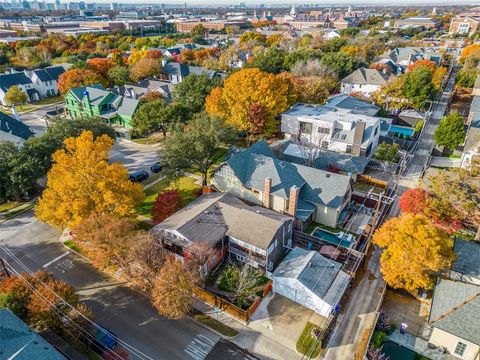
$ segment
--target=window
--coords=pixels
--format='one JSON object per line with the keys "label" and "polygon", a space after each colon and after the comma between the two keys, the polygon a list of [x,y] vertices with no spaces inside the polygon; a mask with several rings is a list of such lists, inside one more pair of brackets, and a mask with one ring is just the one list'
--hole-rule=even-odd
{"label": "window", "polygon": [[466,344],[459,341],[456,346],[454,351],[454,355],[456,355],[462,357],[463,357],[464,354],[467,347],[467,345]]}
{"label": "window", "polygon": [[311,134],[312,132],[312,124],[307,122],[300,122],[300,133],[303,134]]}
{"label": "window", "polygon": [[375,129],[374,134],[375,137],[378,133],[378,125]]}
{"label": "window", "polygon": [[321,144],[321,148],[324,149],[328,149],[329,145],[329,142],[325,141],[322,141]]}
{"label": "window", "polygon": [[319,127],[318,129],[318,133],[327,134],[329,134],[330,133],[330,129],[328,128],[323,127]]}

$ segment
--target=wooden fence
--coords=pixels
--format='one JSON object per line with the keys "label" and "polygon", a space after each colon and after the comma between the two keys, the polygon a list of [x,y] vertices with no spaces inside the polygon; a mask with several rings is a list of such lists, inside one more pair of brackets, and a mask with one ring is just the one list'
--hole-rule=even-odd
{"label": "wooden fence", "polygon": [[384,189],[387,187],[387,182],[367,175],[359,174],[358,174],[357,178],[357,182],[360,182],[365,183],[369,185],[374,185],[380,187]]}
{"label": "wooden fence", "polygon": [[247,323],[249,319],[256,309],[261,302],[262,298],[257,296],[254,301],[246,311],[238,307],[221,297],[211,293],[204,289],[196,287],[194,291],[195,296],[206,303],[214,307],[219,309],[224,312],[245,323]]}

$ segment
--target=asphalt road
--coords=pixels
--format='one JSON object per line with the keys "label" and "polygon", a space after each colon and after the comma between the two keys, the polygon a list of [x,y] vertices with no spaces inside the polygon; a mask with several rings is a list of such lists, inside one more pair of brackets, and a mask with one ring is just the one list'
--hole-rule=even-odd
{"label": "asphalt road", "polygon": [[[208,359],[254,359],[254,357],[245,357],[244,352],[228,341],[223,341],[221,345],[215,346],[221,338],[203,326],[188,318],[177,320],[168,320],[158,315],[144,295],[130,288],[123,283],[93,268],[88,261],[81,256],[68,250],[58,240],[59,232],[36,220],[31,210],[0,224],[0,238],[5,246],[32,271],[43,269],[50,271],[57,278],[63,280],[76,287],[80,296],[93,310],[96,322],[109,329],[121,339],[142,353],[136,355],[130,350],[130,359],[203,360],[208,354]],[[4,250],[0,250],[0,254],[16,271],[23,271],[20,265],[7,255]]]}

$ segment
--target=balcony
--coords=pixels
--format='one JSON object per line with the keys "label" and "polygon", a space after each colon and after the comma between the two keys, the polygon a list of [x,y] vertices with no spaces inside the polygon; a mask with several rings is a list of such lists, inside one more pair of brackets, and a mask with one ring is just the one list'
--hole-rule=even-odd
{"label": "balcony", "polygon": [[245,249],[240,248],[240,247],[230,243],[228,249],[228,250],[232,255],[242,257],[240,258],[246,259],[244,260],[249,259],[260,266],[265,268],[267,263],[265,257],[256,254],[249,251]]}

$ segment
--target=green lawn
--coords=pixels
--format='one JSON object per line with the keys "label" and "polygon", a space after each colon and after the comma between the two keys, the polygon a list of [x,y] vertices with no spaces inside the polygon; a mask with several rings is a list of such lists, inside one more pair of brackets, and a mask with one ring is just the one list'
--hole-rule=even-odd
{"label": "green lawn", "polygon": [[[60,96],[55,96],[51,97],[43,98],[38,101],[29,103],[22,105],[17,106],[17,109],[18,113],[24,113],[41,107],[57,103],[63,100],[62,96],[58,95]],[[3,110],[5,112],[11,114],[11,107],[4,107]]]}
{"label": "green lawn", "polygon": [[313,359],[317,358],[320,352],[321,348],[321,341],[320,341],[312,335],[313,330],[321,331],[320,327],[317,326],[310,322],[308,322],[297,342],[296,347],[297,351],[302,354],[306,355],[310,358]]}
{"label": "green lawn", "polygon": [[182,200],[182,206],[184,206],[195,199],[198,195],[198,191],[202,188],[200,185],[195,183],[196,180],[190,177],[184,177],[180,178],[176,183],[171,183],[164,179],[147,189],[145,191],[146,198],[137,210],[138,215],[142,215],[146,217],[151,218],[151,210],[152,208],[158,193],[162,192],[168,189],[176,188],[180,192]]}
{"label": "green lawn", "polygon": [[208,315],[195,311],[194,315],[193,313],[193,318],[198,321],[223,335],[228,337],[232,337],[238,335],[238,331],[232,328],[213,318]]}
{"label": "green lawn", "polygon": [[16,207],[21,205],[22,203],[14,201],[6,201],[8,202],[1,203],[0,206],[0,213],[11,210],[12,209]]}

